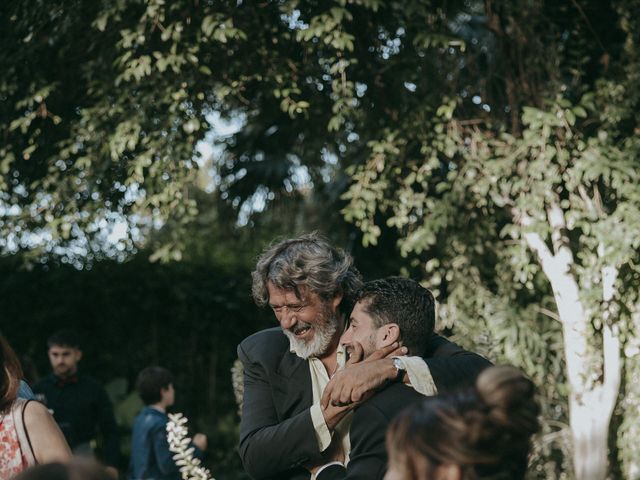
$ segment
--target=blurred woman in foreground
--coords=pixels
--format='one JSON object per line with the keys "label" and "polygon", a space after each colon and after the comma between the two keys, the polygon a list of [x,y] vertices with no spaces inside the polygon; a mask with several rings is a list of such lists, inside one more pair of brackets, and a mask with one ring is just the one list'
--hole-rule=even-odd
{"label": "blurred woman in foreground", "polygon": [[404,411],[392,422],[387,433],[387,449],[389,453],[389,467],[384,480],[516,480],[523,479],[527,468],[532,436],[539,429],[538,418],[539,408],[534,398],[535,385],[518,370],[512,367],[491,367],[483,372],[478,378],[474,389],[464,392],[428,398]]}
{"label": "blurred woman in foreground", "polygon": [[28,469],[12,480],[113,480],[104,467],[94,462],[81,459],[77,459],[70,464],[52,463],[45,465],[41,465]]}
{"label": "blurred woman in foreground", "polygon": [[71,459],[71,452],[62,433],[49,412],[41,403],[17,398],[22,372],[18,359],[13,351],[2,335],[0,335],[0,480],[8,479],[35,463],[66,462]]}

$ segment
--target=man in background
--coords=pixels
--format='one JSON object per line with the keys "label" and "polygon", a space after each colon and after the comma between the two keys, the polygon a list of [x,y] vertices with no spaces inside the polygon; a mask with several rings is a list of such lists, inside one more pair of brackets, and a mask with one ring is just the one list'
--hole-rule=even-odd
{"label": "man in background", "polygon": [[48,407],[62,431],[74,454],[78,456],[93,457],[92,442],[99,430],[103,438],[103,459],[109,472],[116,479],[118,475],[119,445],[117,426],[109,397],[100,383],[77,369],[82,356],[81,344],[77,335],[73,330],[62,330],[52,335],[48,340],[48,356],[53,372],[42,379],[33,386],[36,397]]}

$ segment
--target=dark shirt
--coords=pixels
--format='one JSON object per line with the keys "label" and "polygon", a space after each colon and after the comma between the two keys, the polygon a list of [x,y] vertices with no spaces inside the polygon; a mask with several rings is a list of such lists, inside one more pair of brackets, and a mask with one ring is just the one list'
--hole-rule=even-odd
{"label": "dark shirt", "polygon": [[52,412],[54,418],[61,429],[72,450],[96,438],[98,428],[104,439],[104,462],[117,468],[119,455],[119,445],[117,425],[114,417],[112,405],[106,392],[100,383],[88,376],[79,374],[65,381],[51,374],[34,385],[33,389],[36,395]]}
{"label": "dark shirt", "polygon": [[[164,413],[150,406],[145,406],[136,417],[133,424],[130,469],[129,479],[134,480],[181,480],[181,475],[178,467],[173,459],[174,454],[169,449],[166,427],[169,417]],[[201,458],[203,453],[194,446],[194,456]]]}

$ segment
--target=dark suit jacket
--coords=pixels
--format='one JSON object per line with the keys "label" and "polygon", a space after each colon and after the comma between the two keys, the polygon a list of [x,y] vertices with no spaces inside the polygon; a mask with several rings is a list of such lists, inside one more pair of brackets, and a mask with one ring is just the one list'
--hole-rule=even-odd
{"label": "dark suit jacket", "polygon": [[317,480],[382,480],[386,471],[388,458],[385,448],[385,436],[386,430],[393,417],[412,403],[426,398],[407,385],[397,383],[389,386],[374,395],[355,410],[349,434],[351,444],[350,461],[346,469],[339,465],[331,466],[324,470],[317,476]]}
{"label": "dark suit jacket", "polygon": [[[306,480],[311,476],[303,466],[307,463],[317,464],[323,460],[318,447],[309,410],[312,404],[312,387],[308,363],[289,351],[289,341],[278,327],[257,332],[246,339],[238,347],[238,355],[244,367],[244,396],[240,429],[239,451],[245,470],[253,479]],[[431,340],[425,360],[430,369],[435,383],[439,390],[459,385],[472,384],[478,373],[491,363],[477,355],[466,351],[435,334]]]}

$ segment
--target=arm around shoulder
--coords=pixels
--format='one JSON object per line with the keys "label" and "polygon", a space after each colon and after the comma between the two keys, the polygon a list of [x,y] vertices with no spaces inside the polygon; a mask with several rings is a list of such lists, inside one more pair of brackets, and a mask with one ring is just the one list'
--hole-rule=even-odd
{"label": "arm around shoulder", "polygon": [[434,381],[439,391],[451,388],[456,388],[473,385],[480,372],[493,364],[490,361],[475,353],[463,349],[454,343],[439,335],[434,335],[431,339],[427,355],[423,358],[429,368]]}
{"label": "arm around shoulder", "polygon": [[37,462],[40,464],[56,462],[66,463],[71,460],[71,451],[61,431],[52,416],[43,404],[35,401],[29,401],[25,407],[24,416],[25,425],[34,453]]}

